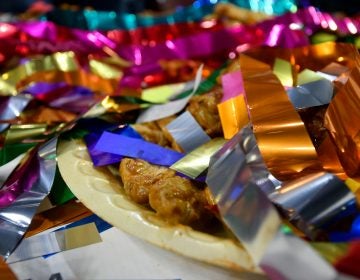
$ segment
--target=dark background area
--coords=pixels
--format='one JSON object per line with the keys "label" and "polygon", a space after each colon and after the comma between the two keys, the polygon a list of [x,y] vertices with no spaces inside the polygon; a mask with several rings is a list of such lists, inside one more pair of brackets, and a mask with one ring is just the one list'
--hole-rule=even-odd
{"label": "dark background area", "polygon": [[[91,7],[97,10],[110,10],[129,13],[137,13],[146,9],[151,10],[159,10],[164,9],[182,4],[191,4],[191,0],[136,0],[42,0],[57,6],[66,3],[66,4],[75,5],[82,7]],[[311,5],[317,7],[322,11],[335,12],[342,12],[348,15],[358,14],[360,11],[360,0],[345,0],[341,1],[335,0],[298,0],[298,6],[302,7]],[[5,12],[20,13],[25,11],[35,0],[0,0],[0,12]]]}

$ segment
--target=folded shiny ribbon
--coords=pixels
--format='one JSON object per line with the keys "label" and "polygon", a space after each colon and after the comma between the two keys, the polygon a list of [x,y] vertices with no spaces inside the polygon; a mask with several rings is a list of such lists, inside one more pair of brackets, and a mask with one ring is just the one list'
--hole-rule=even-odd
{"label": "folded shiny ribbon", "polygon": [[211,158],[207,180],[208,184],[225,222],[238,238],[253,259],[267,274],[272,279],[296,279],[300,275],[305,278],[328,279],[334,279],[338,273],[301,239],[291,235],[285,234],[281,231],[281,220],[275,208],[265,194],[269,190],[278,188],[280,183],[272,177],[262,160],[254,135],[249,127],[245,127],[229,141]]}
{"label": "folded shiny ribbon", "polygon": [[140,114],[136,122],[139,123],[148,122],[164,118],[180,112],[186,105],[190,99],[195,93],[199,87],[201,81],[203,69],[203,65],[201,65],[198,70],[194,82],[194,86],[191,92],[186,97],[169,102],[165,104],[158,105],[154,105]]}
{"label": "folded shiny ribbon", "polygon": [[56,149],[57,137],[41,145],[30,152],[28,157],[14,170],[1,188],[0,231],[1,240],[0,247],[0,254],[6,259],[14,249],[27,229],[39,205],[43,199],[49,192],[51,188],[55,174],[56,164],[56,158],[55,153]]}
{"label": "folded shiny ribbon", "polygon": [[97,142],[94,148],[96,151],[109,153],[117,155],[124,157],[139,158],[149,162],[153,164],[165,166],[170,166],[184,156],[183,154],[173,150],[167,149],[155,144],[148,142],[144,140],[134,138],[112,133],[107,132],[103,132],[103,133]]}
{"label": "folded shiny ribbon", "polygon": [[59,53],[52,54],[52,55],[30,60],[9,71],[1,75],[0,84],[0,88],[3,93],[15,95],[17,94],[19,89],[32,82],[38,81],[57,82],[65,82],[72,85],[82,86],[90,89],[94,91],[99,91],[109,94],[113,94],[117,91],[119,78],[106,78],[86,72],[80,69],[74,53],[72,52]]}
{"label": "folded shiny ribbon", "polygon": [[332,82],[313,71],[306,69],[298,73],[290,62],[280,59],[276,59],[274,65],[274,72],[284,86],[287,90],[288,96],[295,108],[300,109],[328,104],[329,104],[333,96],[334,88]]}
{"label": "folded shiny ribbon", "polygon": [[[10,96],[12,97],[4,96],[0,96],[0,120],[3,121],[10,121],[19,116],[20,116],[21,113],[29,103],[31,99],[31,96],[27,95],[20,95],[18,96]],[[2,132],[6,129],[8,128],[9,124],[3,123],[5,124],[0,124],[0,132]]]}
{"label": "folded shiny ribbon", "polygon": [[102,240],[100,235],[94,223],[90,223],[88,224],[82,225],[75,227],[58,231],[38,235],[24,239],[7,260],[9,264],[33,258],[56,253],[81,247],[101,242]]}
{"label": "folded shiny ribbon", "polygon": [[[265,160],[274,176],[280,178],[284,173],[289,172],[284,178],[291,174],[295,177],[301,173],[305,174],[312,170],[321,170],[323,165],[325,169],[343,177],[344,171],[353,177],[357,177],[357,171],[351,172],[346,164],[357,156],[349,149],[344,151],[350,155],[342,158],[342,167],[337,161],[336,148],[325,134],[324,140],[316,146],[317,156],[302,122],[297,115],[294,109],[290,108],[290,104],[283,89],[279,86],[279,82],[272,75],[268,67],[246,57],[241,57],[240,63],[245,83],[245,90],[251,118],[255,118],[253,122],[254,130]],[[325,66],[341,57],[342,62],[355,73],[360,61],[357,51],[352,45],[329,43],[285,51],[267,49],[263,49],[256,55],[254,50],[248,51],[250,55],[271,63],[274,59],[273,55],[279,54],[283,57],[291,57],[294,65],[299,64],[300,68],[304,67],[316,70],[320,70]],[[274,167],[276,159],[283,152],[285,168],[281,168],[282,175],[271,168],[281,166],[280,161]],[[352,120],[343,123],[339,131],[347,126],[356,131],[356,126]],[[336,120],[342,120],[341,115],[349,112],[352,105],[349,105],[348,110],[341,110],[341,114],[337,113]],[[357,94],[348,93],[349,98],[353,97],[352,104],[357,104]],[[350,84],[354,84],[354,79],[349,79],[346,91],[350,90],[354,92]],[[333,99],[326,114],[330,114],[331,110],[336,103]],[[327,123],[328,130],[338,137],[334,129],[330,128],[331,124]],[[355,138],[356,132],[348,135],[348,141]],[[271,92],[273,99],[266,99],[267,92]],[[293,154],[291,161],[285,160],[289,153]],[[290,148],[290,143],[296,143],[297,149]],[[259,92],[264,94],[264,98],[260,99]],[[354,110],[351,120],[357,114]],[[292,122],[289,113],[295,118]],[[276,104],[282,109],[278,111]],[[275,88],[269,88],[272,83]],[[269,133],[277,130],[276,134]],[[279,96],[275,98],[275,91]],[[324,118],[329,122],[330,118]],[[279,136],[284,133],[283,138]],[[291,136],[295,138],[290,141]],[[274,112],[269,113],[274,108]],[[332,120],[335,120],[333,115]]]}
{"label": "folded shiny ribbon", "polygon": [[[98,132],[92,132],[84,137],[91,159],[95,166],[102,166],[120,162],[123,156],[118,154],[110,153],[103,152],[96,149],[97,142],[98,142],[102,134]],[[138,139],[143,139],[140,134],[139,134],[130,126],[126,125],[118,130],[113,132],[113,133],[133,138]]]}

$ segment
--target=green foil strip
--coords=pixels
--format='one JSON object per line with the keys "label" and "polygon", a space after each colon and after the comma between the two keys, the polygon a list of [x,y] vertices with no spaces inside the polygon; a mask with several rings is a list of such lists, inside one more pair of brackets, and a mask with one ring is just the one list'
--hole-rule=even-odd
{"label": "green foil strip", "polygon": [[5,145],[1,150],[0,148],[0,166],[1,166],[16,158],[18,156],[26,152],[30,149],[34,147],[38,143],[15,143],[13,144],[9,144]]}
{"label": "green foil strip", "polygon": [[278,78],[283,86],[290,87],[294,86],[294,82],[292,74],[292,66],[290,62],[289,61],[277,58],[275,61],[273,68],[273,71],[274,73]]}
{"label": "green foil strip", "polygon": [[194,179],[202,173],[208,168],[211,156],[227,141],[221,138],[215,138],[208,142],[197,148],[175,163],[170,167],[170,168],[188,176]]}

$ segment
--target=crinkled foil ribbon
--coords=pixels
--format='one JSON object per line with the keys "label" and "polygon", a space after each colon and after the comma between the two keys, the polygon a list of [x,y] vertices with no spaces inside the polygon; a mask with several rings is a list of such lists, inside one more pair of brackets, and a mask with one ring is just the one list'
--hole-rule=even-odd
{"label": "crinkled foil ribbon", "polygon": [[283,87],[271,70],[270,66],[247,56],[241,55],[239,61],[243,76],[247,102],[253,129],[263,156],[266,163],[271,173],[280,180],[299,177],[307,173],[322,169],[321,163],[318,159],[316,151],[307,132],[303,123],[290,102]]}
{"label": "crinkled foil ribbon", "polygon": [[28,156],[11,174],[2,187],[0,191],[1,196],[0,203],[0,254],[6,259],[14,249],[26,231],[40,203],[50,191],[54,179],[56,167],[56,149],[57,137],[39,146],[31,151]]}
{"label": "crinkled foil ribbon", "polygon": [[[106,93],[111,95],[115,93],[118,87],[119,77],[115,78],[107,72],[100,74],[106,77],[104,77],[86,72],[79,68],[74,52],[69,52],[61,53],[59,52],[54,54],[30,60],[7,72],[2,74],[0,80],[0,90],[4,93],[15,95],[18,93],[18,89],[36,81],[43,82],[65,82],[71,85],[83,86],[92,89],[90,90]],[[99,70],[103,70],[102,66]]]}
{"label": "crinkled foil ribbon", "polygon": [[338,157],[347,175],[354,178],[360,179],[360,99],[360,64],[352,70],[347,82],[336,95],[326,111],[325,118],[325,127],[330,131],[331,138],[335,144]]}
{"label": "crinkled foil ribbon", "polygon": [[[245,87],[250,115],[254,125],[254,132],[259,141],[259,146],[263,153],[264,158],[274,176],[285,179],[300,176],[312,170],[320,170],[322,165],[326,170],[344,178],[344,171],[353,177],[359,176],[347,170],[346,164],[340,165],[336,152],[336,147],[328,136],[317,149],[317,155],[303,124],[287,98],[286,93],[268,66],[248,57],[244,56],[239,60],[245,81]],[[272,65],[277,56],[291,61],[295,67],[319,70],[334,61],[340,61],[355,73],[360,64],[360,58],[354,45],[330,42],[322,44],[300,48],[283,50],[278,48],[272,49],[266,48],[251,50],[245,53]],[[343,93],[340,97],[335,98],[331,102],[326,115],[329,115],[333,107],[337,105],[339,99],[344,99],[356,104],[356,94],[349,94],[349,100],[343,97],[347,94]],[[341,91],[356,88],[353,77]],[[331,124],[326,124],[334,139],[336,133],[334,128],[330,128]],[[356,133],[353,132],[347,139],[355,143]],[[279,162],[276,161],[282,158],[286,169],[280,168]],[[271,100],[266,97],[268,92],[273,98],[275,93],[279,98]],[[341,109],[341,114],[337,114],[337,119],[345,114],[346,109]],[[346,126],[350,126],[355,123],[348,118]],[[286,160],[288,154],[292,154],[290,162]],[[347,160],[356,157],[353,153]],[[345,128],[337,126],[340,132]],[[349,154],[355,150],[347,150]],[[357,126],[353,125],[355,132]],[[334,120],[334,114],[331,119]]]}
{"label": "crinkled foil ribbon", "polygon": [[[328,264],[307,244],[298,237],[284,233],[281,229],[281,220],[277,211],[267,196],[281,189],[281,183],[274,178],[268,170],[263,160],[254,135],[250,127],[245,127],[225,144],[211,159],[207,179],[208,184],[225,222],[238,238],[254,260],[267,274],[272,279],[319,279],[335,279],[337,272]],[[329,218],[328,207],[334,207],[326,203],[317,206],[311,205],[304,205],[309,212],[319,211]],[[309,187],[299,184],[299,190],[308,193]],[[342,204],[337,204],[335,209],[342,211]],[[331,197],[337,199],[336,192],[330,192]],[[344,184],[341,188],[351,194]],[[323,189],[315,194],[326,194]],[[317,188],[316,181],[312,186],[312,190]],[[351,196],[350,200],[355,198]]]}

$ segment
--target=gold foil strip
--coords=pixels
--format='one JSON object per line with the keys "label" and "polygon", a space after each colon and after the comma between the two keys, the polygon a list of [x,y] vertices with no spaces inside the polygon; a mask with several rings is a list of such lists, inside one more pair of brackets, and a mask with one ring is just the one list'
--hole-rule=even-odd
{"label": "gold foil strip", "polygon": [[21,88],[33,82],[65,82],[71,85],[82,86],[89,88],[94,91],[98,91],[107,94],[115,94],[117,91],[119,79],[121,78],[123,72],[101,62],[92,60],[90,62],[90,67],[95,73],[88,73],[81,69],[78,64],[74,52],[59,52],[51,55],[32,59],[8,72],[2,74],[0,80],[0,92],[7,94],[16,95]]}
{"label": "gold foil strip", "polygon": [[123,72],[108,64],[100,61],[99,60],[91,59],[89,62],[89,67],[90,65],[91,72],[105,79],[119,79],[122,77],[123,73]]}
{"label": "gold foil strip", "polygon": [[335,144],[338,157],[347,175],[354,178],[360,178],[360,96],[360,67],[356,67],[352,71],[347,82],[336,95],[330,104],[325,115],[325,126],[329,131],[332,139]]}
{"label": "gold foil strip", "polygon": [[272,72],[270,66],[245,55],[240,55],[239,62],[243,74],[245,91],[254,132],[258,142],[259,148],[270,171],[277,179],[282,180],[294,179],[313,171],[322,169],[314,147],[308,135],[303,123],[290,102],[284,89],[280,82]]}
{"label": "gold foil strip", "polygon": [[76,60],[74,52],[66,52],[62,53],[58,52],[48,56],[43,56],[38,58],[34,58],[1,75],[0,84],[0,90],[4,92],[9,94],[16,95],[17,93],[16,85],[22,80],[38,72],[45,71],[54,71],[54,70],[66,72],[73,71],[77,70],[79,67]]}
{"label": "gold foil strip", "polygon": [[117,102],[115,99],[108,96],[101,102],[102,107],[105,108],[105,111],[120,113],[124,113],[130,111],[148,107],[150,105],[148,104],[138,104],[122,102]]}
{"label": "gold foil strip", "polygon": [[184,157],[172,165],[170,168],[173,169],[194,179],[207,169],[209,165],[210,157],[227,141],[221,138],[215,138],[197,148],[189,153]]}
{"label": "gold foil strip", "polygon": [[24,140],[24,139],[36,137],[42,135],[46,132],[47,128],[47,124],[14,124],[16,125],[11,125],[11,126],[7,131],[5,139],[5,143],[8,144],[15,143]]}

